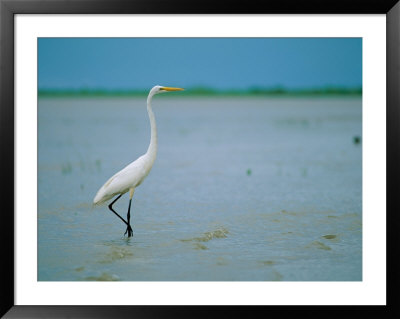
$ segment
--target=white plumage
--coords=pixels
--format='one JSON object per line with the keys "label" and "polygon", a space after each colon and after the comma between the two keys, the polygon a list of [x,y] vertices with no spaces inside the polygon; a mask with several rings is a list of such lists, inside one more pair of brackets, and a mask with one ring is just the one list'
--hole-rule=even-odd
{"label": "white plumage", "polygon": [[140,157],[136,160],[128,165],[123,169],[111,177],[99,190],[96,195],[94,199],[94,204],[97,205],[101,204],[107,201],[115,196],[119,194],[124,194],[130,190],[131,188],[135,188],[140,185],[145,178],[149,173],[152,167],[155,157],[153,159],[149,159],[149,155],[145,154]]}
{"label": "white plumage", "polygon": [[[151,129],[151,134],[150,143],[147,152],[118,172],[110,178],[107,181],[99,190],[94,198],[93,202],[96,206],[104,203],[117,195],[121,195],[109,205],[110,210],[112,211],[127,224],[128,228],[127,227],[128,236],[132,235],[131,227],[129,222],[130,218],[130,211],[131,201],[135,188],[139,186],[150,172],[155,160],[157,152],[157,132],[155,119],[151,104],[152,97],[156,94],[171,91],[178,91],[183,89],[179,88],[165,87],[157,85],[150,90],[147,100],[147,109],[149,117]],[[112,204],[124,194],[130,190],[130,199],[128,211],[128,221],[126,221],[112,209]]]}

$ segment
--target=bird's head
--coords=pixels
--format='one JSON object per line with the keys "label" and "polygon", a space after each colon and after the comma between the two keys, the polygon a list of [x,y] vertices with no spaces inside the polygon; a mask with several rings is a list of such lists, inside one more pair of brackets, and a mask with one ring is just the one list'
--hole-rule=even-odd
{"label": "bird's head", "polygon": [[168,87],[157,85],[151,89],[150,94],[153,95],[166,92],[175,91],[180,91],[184,90],[183,88],[169,87]]}

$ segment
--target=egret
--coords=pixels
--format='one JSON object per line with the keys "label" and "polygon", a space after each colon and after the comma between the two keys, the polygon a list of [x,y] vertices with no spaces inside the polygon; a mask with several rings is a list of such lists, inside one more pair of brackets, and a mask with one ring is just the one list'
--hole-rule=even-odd
{"label": "egret", "polygon": [[[107,207],[126,224],[127,228],[124,235],[128,234],[128,238],[134,235],[130,223],[130,212],[132,199],[135,190],[143,181],[149,173],[155,161],[157,152],[157,133],[155,117],[151,106],[151,102],[154,95],[161,93],[172,91],[179,91],[184,90],[181,88],[167,87],[156,85],[150,91],[147,100],[147,110],[150,122],[151,132],[150,143],[148,147],[147,152],[118,172],[106,181],[106,182],[98,191],[93,201],[94,205],[98,205],[102,204],[116,196],[117,196]],[[112,207],[118,199],[129,191],[129,203],[127,215],[127,220],[121,217]]]}

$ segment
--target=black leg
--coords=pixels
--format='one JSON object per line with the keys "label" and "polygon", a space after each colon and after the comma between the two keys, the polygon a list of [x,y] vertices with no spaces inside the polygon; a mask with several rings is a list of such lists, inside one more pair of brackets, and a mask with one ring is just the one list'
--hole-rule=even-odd
{"label": "black leg", "polygon": [[118,213],[113,210],[112,206],[122,195],[121,193],[113,202],[109,204],[108,208],[117,216],[127,225],[129,224],[118,214]]}
{"label": "black leg", "polygon": [[128,233],[128,237],[132,237],[133,236],[133,232],[131,227],[130,224],[130,213],[131,203],[132,199],[130,199],[128,208],[127,219],[127,228],[125,234],[124,232],[124,236],[127,232]]}

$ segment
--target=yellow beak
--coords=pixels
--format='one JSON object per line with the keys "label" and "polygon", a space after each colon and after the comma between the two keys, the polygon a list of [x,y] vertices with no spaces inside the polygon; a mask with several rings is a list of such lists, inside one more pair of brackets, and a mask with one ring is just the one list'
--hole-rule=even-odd
{"label": "yellow beak", "polygon": [[160,89],[167,91],[180,91],[184,90],[183,88],[167,87],[163,87]]}

